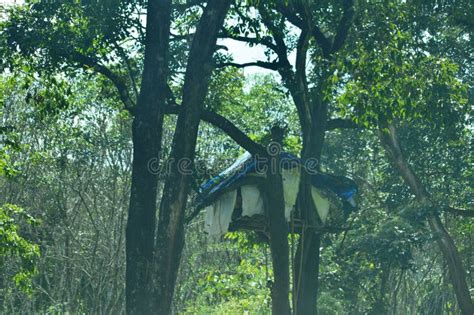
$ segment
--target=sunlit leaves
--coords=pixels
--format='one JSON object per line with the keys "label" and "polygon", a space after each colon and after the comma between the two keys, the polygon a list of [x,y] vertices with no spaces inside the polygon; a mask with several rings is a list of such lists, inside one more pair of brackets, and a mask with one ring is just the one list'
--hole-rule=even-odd
{"label": "sunlit leaves", "polygon": [[226,251],[234,251],[238,258],[230,263],[222,263],[219,268],[200,267],[196,282],[190,294],[195,298],[186,300],[185,313],[229,313],[229,311],[237,313],[267,314],[270,306],[270,292],[267,281],[272,277],[272,270],[269,258],[265,259],[265,245],[256,245],[254,241],[242,233],[228,233],[225,244],[213,244],[209,249],[216,259]]}
{"label": "sunlit leaves", "polygon": [[[341,92],[338,100],[342,114],[351,116],[356,122],[367,127],[372,126],[383,125],[394,120],[406,121],[421,120],[435,123],[439,126],[457,125],[463,121],[467,112],[466,101],[466,87],[458,76],[459,70],[458,66],[448,59],[441,56],[436,56],[425,50],[414,40],[415,36],[406,25],[406,19],[398,19],[397,24],[391,21],[387,15],[387,20],[382,19],[379,23],[379,29],[386,31],[386,38],[372,37],[369,33],[357,43],[349,54],[339,56],[337,64],[338,70],[345,74],[341,79]],[[393,7],[389,14],[394,14],[397,10],[407,16],[406,7]]]}
{"label": "sunlit leaves", "polygon": [[23,209],[11,204],[5,204],[0,207],[0,268],[9,259],[19,260],[18,267],[13,276],[14,283],[26,292],[31,292],[31,278],[37,273],[35,263],[39,255],[39,247],[25,238],[20,231],[20,224],[34,225],[38,222],[34,218],[26,213]]}
{"label": "sunlit leaves", "polygon": [[[137,34],[139,16],[134,13],[135,7],[127,1],[74,1],[70,2],[32,1],[22,6],[12,7],[8,12],[8,19],[2,23],[2,38],[6,43],[10,52],[20,53],[22,57],[36,62],[36,67],[51,70],[64,66],[80,64],[76,55],[81,55],[104,63],[117,61],[119,54],[116,50],[116,44]],[[11,61],[9,67],[14,66],[13,59],[16,55],[11,53],[8,57]]]}
{"label": "sunlit leaves", "polygon": [[346,61],[346,66],[352,77],[345,86],[345,90],[339,100],[344,112],[348,112],[354,117],[355,121],[367,125],[385,124],[395,119],[403,120],[422,119],[440,122],[442,124],[457,123],[449,119],[456,119],[456,112],[460,112],[457,119],[462,119],[462,114],[466,109],[465,89],[460,80],[456,78],[457,66],[449,61],[411,51],[405,51],[389,46],[377,51],[367,52],[362,49]]}

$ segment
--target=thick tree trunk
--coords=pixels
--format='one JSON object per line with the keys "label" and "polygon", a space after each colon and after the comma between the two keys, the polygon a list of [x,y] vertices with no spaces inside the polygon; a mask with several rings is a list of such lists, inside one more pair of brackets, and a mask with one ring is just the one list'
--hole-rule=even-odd
{"label": "thick tree trunk", "polygon": [[172,147],[170,172],[166,180],[160,208],[157,239],[156,244],[156,276],[158,282],[155,293],[155,305],[157,314],[171,314],[172,299],[184,241],[184,218],[187,199],[189,191],[189,181],[193,169],[192,165],[194,158],[199,120],[213,67],[212,58],[215,48],[218,32],[222,26],[227,12],[232,1],[228,0],[209,0],[197,27],[191,47],[187,65],[183,90],[183,110],[179,113]]}
{"label": "thick tree trunk", "polygon": [[[431,231],[435,235],[437,243],[447,263],[451,281],[453,286],[459,307],[463,315],[469,315],[474,314],[474,307],[470,295],[466,280],[466,273],[453,240],[443,225],[438,215],[434,213],[429,215],[428,221]],[[407,185],[409,186],[419,202],[425,204],[431,204],[431,200],[429,194],[405,158],[398,138],[396,132],[396,128],[392,125],[388,127],[388,131],[380,131],[379,134],[380,139],[390,158]]]}
{"label": "thick tree trunk", "polygon": [[317,215],[317,211],[312,198],[311,191],[311,185],[309,181],[309,175],[302,170],[300,188],[300,192],[298,198],[298,208],[300,211],[301,218],[304,223],[301,235],[293,263],[294,271],[294,298],[293,313],[305,315],[308,314],[317,314],[317,296],[319,284],[320,243],[321,237],[317,230],[317,226],[321,226],[321,222]]}
{"label": "thick tree trunk", "polygon": [[465,315],[474,314],[474,307],[470,295],[466,280],[466,274],[457,250],[455,243],[443,225],[438,215],[433,214],[427,219],[432,232],[435,235],[437,243],[447,263],[450,277],[461,312]]}
{"label": "thick tree trunk", "polygon": [[[317,314],[317,295],[319,284],[320,245],[321,237],[317,229],[322,226],[321,221],[317,214],[317,210],[312,198],[310,179],[308,172],[316,170],[302,170],[298,205],[302,218],[307,226],[301,236],[294,263],[294,276],[297,295],[296,296],[296,306],[294,310],[294,314]],[[322,76],[319,91],[312,103],[304,104],[307,107],[306,112],[310,112],[309,123],[307,123],[303,131],[304,143],[302,154],[303,160],[313,159],[317,161],[321,159],[322,150],[324,145],[327,119],[327,104],[322,101],[323,97],[323,85],[325,81],[325,76]]]}
{"label": "thick tree trunk", "polygon": [[276,132],[277,127],[272,130],[272,137],[275,142],[271,144],[275,146],[276,150],[270,149],[267,151],[276,153],[270,155],[269,160],[265,190],[265,209],[269,224],[270,244],[274,277],[274,282],[271,289],[272,303],[272,314],[281,314],[286,315],[290,314],[289,293],[289,285],[290,281],[289,268],[288,226],[285,217],[285,206],[282,177],[281,171],[280,156],[282,139],[280,132]]}
{"label": "thick tree trunk", "polygon": [[[309,174],[302,170],[300,188],[300,192],[298,198],[298,207],[304,224],[294,260],[293,264],[294,268],[294,291],[295,295],[294,310],[294,314],[317,314],[317,295],[319,284],[318,280],[319,274],[320,252],[320,245],[321,237],[317,229],[321,226],[321,222],[317,214],[317,210],[312,198]],[[316,155],[320,156],[320,149],[307,154],[312,157]],[[321,147],[324,142],[324,138],[317,140],[319,144],[316,148]]]}
{"label": "thick tree trunk", "polygon": [[[269,46],[278,56],[277,69],[281,76],[284,85],[290,92],[296,106],[303,135],[303,149],[302,156],[304,160],[310,158],[319,160],[325,137],[327,114],[327,104],[322,103],[331,55],[342,47],[347,36],[354,13],[354,0],[344,0],[342,3],[344,12],[333,40],[325,36],[315,23],[309,1],[301,1],[296,4],[278,3],[275,8],[291,23],[301,30],[298,40],[296,52],[295,72],[287,57],[289,49],[285,43],[285,35],[274,23],[274,17],[263,3],[258,7],[263,22],[273,35],[274,45]],[[299,288],[298,294],[293,294],[295,313],[309,312],[314,315],[317,311],[316,306],[316,295],[318,284],[319,248],[320,236],[314,231],[321,222],[304,217],[314,212],[314,205],[312,200],[309,178],[302,175],[298,200],[298,209],[307,227],[302,229],[307,232],[300,239],[297,256],[294,263],[295,286]],[[316,99],[312,99],[306,75],[307,71],[307,52],[312,38],[320,47],[325,61],[320,69],[324,72],[318,83]],[[305,253],[307,244],[311,244],[310,253]],[[308,293],[300,292],[309,289]],[[297,265],[300,260],[301,268]]]}
{"label": "thick tree trunk", "polygon": [[296,300],[293,310],[294,314],[300,314],[304,315],[308,314],[317,314],[317,306],[318,282],[319,273],[320,251],[320,235],[315,232],[314,229],[307,229],[301,237],[294,260],[294,269]]}
{"label": "thick tree trunk", "polygon": [[168,70],[168,55],[170,24],[170,0],[149,0],[147,14],[147,26],[145,56],[141,88],[134,115],[132,130],[133,136],[133,154],[131,191],[126,232],[126,310],[128,314],[153,314],[152,300],[153,278],[153,259],[157,190],[157,175],[149,166],[158,166],[161,143],[163,116],[163,111],[166,93]]}

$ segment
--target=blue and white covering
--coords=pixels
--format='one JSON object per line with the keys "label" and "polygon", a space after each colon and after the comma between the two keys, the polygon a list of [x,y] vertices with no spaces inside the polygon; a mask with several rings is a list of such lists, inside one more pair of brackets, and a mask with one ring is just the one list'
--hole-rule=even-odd
{"label": "blue and white covering", "polygon": [[[259,161],[247,152],[241,156],[228,168],[213,178],[202,184],[199,188],[198,207],[204,207],[206,212],[205,219],[205,229],[208,234],[218,236],[225,234],[232,219],[232,214],[236,205],[237,195],[237,189],[240,188],[241,196],[242,216],[264,215],[262,194],[256,184],[246,184],[243,180],[249,176],[265,176],[258,172]],[[312,196],[322,222],[326,222],[331,206],[331,202],[324,192],[328,190],[338,196],[343,201],[343,209],[346,216],[357,207],[354,198],[357,192],[357,186],[355,182],[347,177],[321,173],[311,174]],[[284,152],[280,154],[281,160],[286,160],[282,165],[282,175],[285,204],[285,218],[289,221],[296,202],[299,188],[301,160],[292,154]],[[238,185],[240,180],[243,185]]]}

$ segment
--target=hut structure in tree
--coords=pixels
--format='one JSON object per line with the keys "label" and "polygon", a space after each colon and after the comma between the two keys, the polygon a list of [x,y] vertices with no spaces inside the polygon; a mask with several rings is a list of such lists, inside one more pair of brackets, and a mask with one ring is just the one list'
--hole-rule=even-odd
{"label": "hut structure in tree", "polygon": [[[205,209],[205,231],[212,236],[221,236],[229,231],[244,230],[253,230],[265,232],[267,227],[265,216],[265,197],[272,198],[272,196],[264,196],[262,186],[265,180],[266,172],[263,165],[269,166],[247,152],[236,160],[233,164],[218,175],[212,178],[200,186],[197,205],[198,210]],[[356,209],[355,196],[357,192],[357,186],[354,181],[346,177],[313,171],[310,173],[312,189],[312,198],[323,226],[340,226],[352,211]],[[280,156],[280,167],[274,169],[280,169],[282,174],[285,208],[285,217],[289,225],[290,232],[298,232],[301,228],[301,222],[298,211],[295,211],[300,182],[300,174],[304,164],[300,159],[290,153],[282,152]]]}

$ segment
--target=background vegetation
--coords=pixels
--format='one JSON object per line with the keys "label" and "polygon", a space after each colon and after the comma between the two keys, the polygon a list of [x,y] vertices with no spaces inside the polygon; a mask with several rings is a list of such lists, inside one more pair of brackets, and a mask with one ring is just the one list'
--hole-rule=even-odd
{"label": "background vegetation", "polygon": [[[325,62],[317,45],[308,54],[308,80],[311,88],[323,93],[332,117],[349,120],[354,126],[327,131],[321,157],[321,170],[353,178],[359,186],[359,211],[350,215],[344,229],[322,235],[320,248],[318,314],[461,314],[447,265],[426,220],[436,213],[454,241],[466,274],[466,281],[472,298],[474,285],[473,157],[472,4],[468,1],[381,1],[357,1],[355,18],[346,43],[323,71],[317,67]],[[125,233],[131,186],[133,116],[113,83],[95,65],[75,59],[73,52],[93,57],[126,79],[128,94],[133,95],[143,67],[143,41],[129,42],[129,38],[140,37],[140,15],[132,10],[144,8],[141,1],[117,7],[106,3],[101,7],[41,1],[6,10],[1,24],[0,131],[0,313],[125,313]],[[172,306],[174,312],[189,314],[268,314],[271,310],[272,260],[269,246],[254,233],[229,233],[222,239],[211,239],[204,233],[202,213],[185,226],[186,236]],[[223,115],[253,140],[262,144],[269,140],[270,126],[286,126],[285,149],[298,155],[303,147],[302,130],[292,94],[285,80],[276,74],[245,75],[240,66],[232,64],[230,53],[219,51],[213,56],[219,66],[213,71],[203,109]],[[217,174],[244,150],[220,130],[202,120],[197,136],[195,164],[207,171],[194,177],[195,184]],[[170,86],[177,102],[181,102],[189,33],[201,13],[199,5],[177,1],[173,24],[177,41],[171,43]],[[395,122],[405,157],[432,198],[434,206],[420,203],[393,164],[380,140],[379,128]],[[255,9],[242,9],[259,3],[237,3],[246,16],[238,20],[238,9],[232,9],[225,27],[231,38],[249,31],[264,39],[268,31],[252,24]],[[162,161],[170,157],[177,117],[168,114],[163,122]],[[316,7],[322,27],[330,31],[338,7],[322,0]],[[297,49],[296,36],[290,27],[284,37],[290,50]],[[299,236],[288,236],[291,258],[295,253]],[[191,191],[185,213],[192,213],[195,191]],[[164,190],[165,177],[157,177],[158,197]],[[241,29],[231,27],[238,21]]]}

